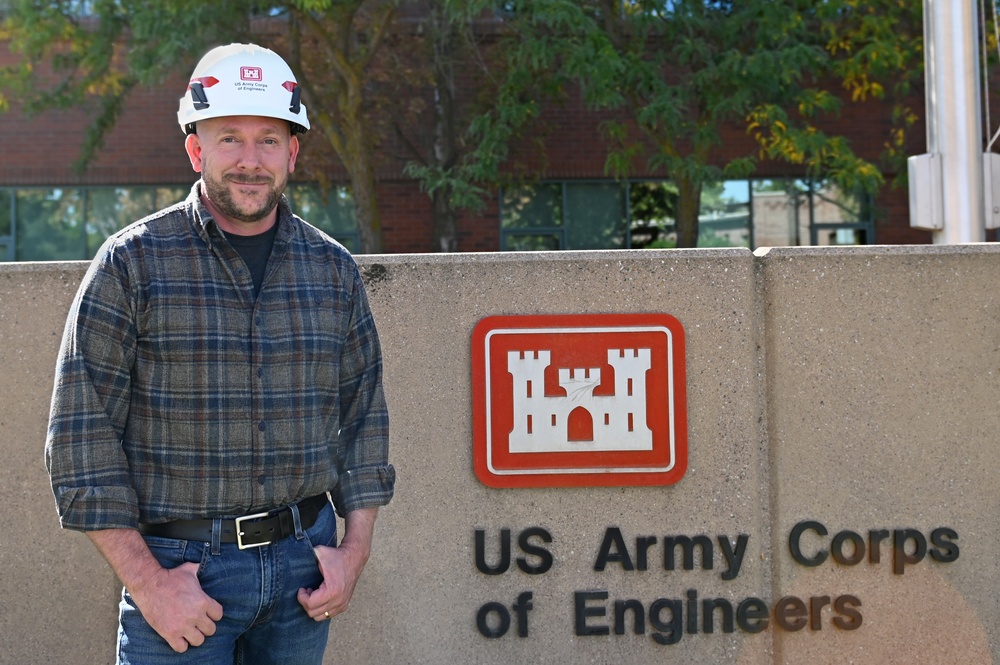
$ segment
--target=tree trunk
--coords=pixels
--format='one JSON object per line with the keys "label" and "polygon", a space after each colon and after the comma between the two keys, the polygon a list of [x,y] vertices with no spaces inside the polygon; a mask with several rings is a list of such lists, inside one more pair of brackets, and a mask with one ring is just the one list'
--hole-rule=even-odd
{"label": "tree trunk", "polygon": [[358,226],[361,253],[371,254],[383,252],[383,244],[380,215],[376,192],[373,141],[362,107],[362,95],[360,91],[349,89],[340,98],[340,107],[342,116],[345,120],[341,129],[345,154],[340,155],[350,178],[351,190]]}
{"label": "tree trunk", "polygon": [[452,252],[457,251],[457,213],[450,202],[450,193],[447,188],[438,188],[432,194],[434,225],[434,251],[443,252]]}
{"label": "tree trunk", "polygon": [[687,176],[683,176],[676,181],[679,191],[676,218],[677,248],[692,248],[697,247],[699,235],[699,223],[700,201],[702,186],[702,181],[693,179]]}
{"label": "tree trunk", "polygon": [[[431,12],[432,30],[434,91],[433,115],[434,119],[433,163],[445,172],[456,164],[458,151],[455,122],[455,87],[454,62],[455,24],[448,20],[442,5],[435,2]],[[451,252],[458,250],[457,235],[457,212],[451,204],[451,187],[436,188],[432,195],[434,222],[434,251]]]}
{"label": "tree trunk", "polygon": [[376,183],[372,168],[367,159],[361,158],[362,164],[357,164],[349,169],[352,195],[355,206],[356,216],[358,227],[361,253],[372,254],[383,252],[383,247],[380,217],[376,194]]}
{"label": "tree trunk", "polygon": [[[375,5],[365,21],[354,23],[365,0],[353,0],[331,6],[324,15],[314,12],[291,10],[291,33],[293,62],[299,66],[301,84],[310,106],[310,116],[313,125],[320,129],[348,172],[358,225],[360,253],[379,253],[383,251],[380,217],[376,195],[374,140],[370,123],[363,109],[365,100],[365,83],[369,66],[395,13],[396,3],[389,0]],[[319,49],[301,51],[300,21],[317,37]],[[324,84],[317,88],[306,74],[311,67],[302,68],[304,58],[311,60],[316,70],[324,73]]]}

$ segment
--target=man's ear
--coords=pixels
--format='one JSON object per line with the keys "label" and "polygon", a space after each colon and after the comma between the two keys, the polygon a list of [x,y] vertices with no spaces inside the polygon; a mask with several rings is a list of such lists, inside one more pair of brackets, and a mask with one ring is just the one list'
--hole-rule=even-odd
{"label": "man's ear", "polygon": [[185,140],[185,148],[194,171],[198,173],[202,172],[202,146],[199,138],[197,134],[188,134]]}
{"label": "man's ear", "polygon": [[290,138],[289,145],[290,156],[289,160],[288,173],[293,173],[299,149],[299,142],[297,136],[293,134]]}

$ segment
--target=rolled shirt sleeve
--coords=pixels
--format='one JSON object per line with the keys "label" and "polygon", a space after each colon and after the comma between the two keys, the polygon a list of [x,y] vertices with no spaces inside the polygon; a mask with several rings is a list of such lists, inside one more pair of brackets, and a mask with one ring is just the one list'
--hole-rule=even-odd
{"label": "rolled shirt sleeve", "polygon": [[125,271],[107,243],[88,270],[71,306],[58,357],[45,451],[45,458],[61,523],[64,528],[83,530],[136,527],[138,518],[137,498],[130,478],[128,464],[121,443],[128,416],[131,390],[131,375],[136,339]]}
{"label": "rolled shirt sleeve", "polygon": [[339,435],[343,452],[337,486],[331,492],[335,505],[340,515],[362,508],[376,507],[389,503],[394,491],[395,470],[388,462],[389,419],[382,382],[383,364],[379,339],[361,277],[356,265],[352,264],[352,273],[346,283],[351,284],[351,307],[340,362],[341,429]]}

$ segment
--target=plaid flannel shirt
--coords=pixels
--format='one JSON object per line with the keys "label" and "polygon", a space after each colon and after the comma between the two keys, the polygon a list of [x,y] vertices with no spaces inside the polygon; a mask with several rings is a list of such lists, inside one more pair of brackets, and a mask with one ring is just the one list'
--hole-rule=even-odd
{"label": "plaid flannel shirt", "polygon": [[199,198],[200,182],[184,202],[143,219],[109,238],[93,260],[69,312],[58,360],[45,455],[62,527],[80,530],[123,528],[178,519],[229,517],[267,510],[330,490],[339,513],[386,504],[392,497],[395,473],[388,461],[388,418],[382,385],[382,357],[376,330],[356,263],[342,246],[292,214],[284,198],[278,208],[278,230],[259,296],[254,300],[252,279],[242,259],[230,246]]}

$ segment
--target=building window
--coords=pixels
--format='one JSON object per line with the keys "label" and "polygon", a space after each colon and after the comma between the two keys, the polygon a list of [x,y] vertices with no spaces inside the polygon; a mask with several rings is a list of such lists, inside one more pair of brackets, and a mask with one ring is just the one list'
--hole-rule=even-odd
{"label": "building window", "polygon": [[[506,190],[501,193],[501,249],[514,251],[533,250],[647,248],[671,248],[676,246],[674,215],[677,202],[677,189],[668,181],[630,181],[625,183],[607,182],[548,182]],[[706,185],[702,193],[699,220],[699,247],[739,247],[865,244],[874,243],[870,198],[846,194],[827,182],[790,179],[734,180]]]}
{"label": "building window", "polygon": [[191,189],[186,187],[135,187],[131,188],[91,188],[85,190],[87,204],[86,213],[87,257],[93,257],[107,237],[128,225],[158,210],[183,200]]}
{"label": "building window", "polygon": [[0,261],[13,261],[15,256],[15,252],[13,232],[13,219],[14,197],[4,190],[0,188]]}
{"label": "building window", "polygon": [[287,188],[286,193],[293,212],[337,240],[353,253],[361,250],[355,208],[349,189],[344,186],[333,187],[325,192],[315,185],[293,184]]}
{"label": "building window", "polygon": [[[41,188],[0,188],[0,261],[86,260],[92,258],[106,238],[126,226],[156,211],[183,200],[189,194],[190,186],[140,187]],[[337,189],[325,198],[317,187],[306,185],[291,185],[288,191],[290,203],[295,212],[337,239],[353,251],[359,244],[353,204],[346,189]]]}
{"label": "building window", "polygon": [[829,182],[794,180],[752,180],[752,209],[755,246],[814,245],[861,245],[873,243],[873,224],[869,197],[846,194]]}
{"label": "building window", "polygon": [[92,187],[88,188],[38,188],[0,189],[0,261],[84,260],[92,258],[107,236],[158,209],[182,200],[188,191],[187,187],[137,187],[131,188]]}
{"label": "building window", "polygon": [[[26,261],[74,259],[86,254],[86,238],[83,220],[83,198],[79,190],[55,189],[50,190],[32,189],[18,191],[15,196],[15,219],[16,232],[14,237],[17,259]],[[31,220],[30,224],[16,223],[20,220]]]}
{"label": "building window", "polygon": [[515,251],[572,249],[576,250],[622,248],[627,246],[628,222],[624,188],[616,182],[565,182],[561,183],[544,183],[505,190],[501,194],[501,237],[502,249]]}

